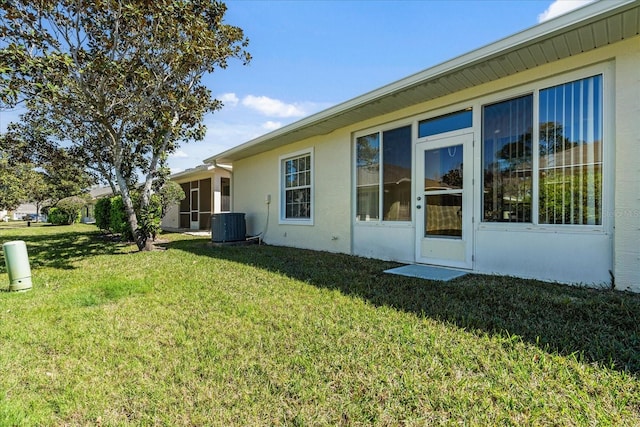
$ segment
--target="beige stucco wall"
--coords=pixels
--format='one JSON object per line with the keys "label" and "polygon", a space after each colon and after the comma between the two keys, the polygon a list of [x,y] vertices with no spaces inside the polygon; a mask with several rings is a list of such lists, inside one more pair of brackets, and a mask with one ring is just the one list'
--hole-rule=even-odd
{"label": "beige stucco wall", "polygon": [[640,293],[640,37],[636,37],[624,44],[626,48],[616,56],[616,65],[615,138],[616,142],[615,153],[616,168],[615,181],[615,209],[612,214],[615,222],[614,255],[614,267],[616,286],[621,289],[628,289]]}
{"label": "beige stucco wall", "polygon": [[[603,250],[602,257],[614,257],[615,261],[607,261],[614,269],[616,288],[640,291],[640,180],[640,36],[599,49],[542,66],[490,83],[467,89],[445,97],[403,109],[340,129],[326,136],[312,138],[255,156],[234,162],[233,193],[234,212],[246,212],[248,232],[254,234],[264,231],[267,214],[266,195],[270,193],[272,202],[269,207],[269,222],[264,240],[272,244],[350,253],[360,246],[371,250],[361,255],[389,258],[383,254],[397,253],[397,259],[408,261],[413,251],[415,231],[397,234],[402,240],[398,242],[388,239],[394,235],[393,225],[376,224],[367,235],[360,235],[362,223],[354,226],[352,211],[353,180],[352,175],[352,136],[354,132],[396,121],[416,120],[470,106],[474,106],[474,129],[476,141],[480,141],[479,107],[484,103],[505,99],[505,92],[517,94],[521,86],[597,64],[611,64],[614,71],[608,75],[614,78],[615,90],[611,105],[615,118],[605,117],[616,125],[607,136],[614,145],[607,160],[611,178],[604,191],[610,196],[605,198],[604,213],[609,216],[600,243],[613,250]],[[315,175],[314,226],[278,224],[280,196],[279,191],[279,157],[313,147]],[[476,144],[475,155],[476,169],[480,162],[480,144]],[[476,183],[474,199],[479,213],[479,191]],[[376,238],[381,250],[375,250]],[[550,232],[546,238],[553,238]]]}
{"label": "beige stucco wall", "polygon": [[[232,193],[234,212],[246,212],[247,234],[255,235],[266,231],[262,239],[267,243],[336,252],[350,253],[351,177],[349,133],[340,130],[322,138],[314,138],[233,163],[234,171]],[[279,207],[281,202],[279,172],[280,158],[299,151],[313,148],[314,176],[313,225],[295,224],[280,224],[280,211]],[[268,194],[271,198],[271,204],[266,204],[265,199]],[[265,228],[268,212],[269,224]]]}

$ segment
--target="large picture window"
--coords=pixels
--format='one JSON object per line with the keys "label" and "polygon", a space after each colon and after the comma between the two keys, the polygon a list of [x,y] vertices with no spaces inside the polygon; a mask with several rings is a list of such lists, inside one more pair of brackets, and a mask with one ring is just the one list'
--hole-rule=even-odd
{"label": "large picture window", "polygon": [[539,149],[540,160],[539,181],[539,224],[564,224],[601,225],[602,200],[601,196],[602,180],[602,75],[593,77],[553,87],[540,91],[539,124],[540,128]]}
{"label": "large picture window", "polygon": [[305,221],[308,222],[312,219],[312,156],[310,152],[287,158],[281,160],[283,202],[281,216],[283,220]]}
{"label": "large picture window", "polygon": [[360,221],[370,221],[383,219],[385,221],[411,221],[411,191],[412,179],[411,156],[411,125],[385,131],[373,133],[356,139],[356,219]]}
{"label": "large picture window", "polygon": [[[602,225],[603,116],[602,74],[543,89],[530,95],[484,106],[482,121],[482,158],[483,182],[482,201],[484,222],[508,222],[579,225]],[[533,123],[534,99],[537,95],[538,105],[538,123]]]}
{"label": "large picture window", "polygon": [[531,222],[532,157],[533,96],[529,95],[485,106],[483,112],[483,220],[491,222]]}

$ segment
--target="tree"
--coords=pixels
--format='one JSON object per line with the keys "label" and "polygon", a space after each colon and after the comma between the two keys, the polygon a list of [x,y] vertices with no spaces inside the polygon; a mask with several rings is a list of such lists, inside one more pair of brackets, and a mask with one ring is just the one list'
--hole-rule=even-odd
{"label": "tree", "polygon": [[161,209],[161,218],[163,218],[167,212],[168,207],[172,205],[176,205],[186,197],[185,193],[182,186],[174,181],[166,181],[158,191],[160,197]]}
{"label": "tree", "polygon": [[95,182],[95,177],[91,176],[68,148],[58,146],[50,138],[51,133],[44,124],[33,119],[31,115],[25,114],[20,123],[10,123],[6,132],[0,135],[0,151],[12,169],[17,170],[31,169],[30,173],[22,172],[20,178],[23,187],[19,196],[21,202],[35,202],[38,210],[45,202],[51,206],[63,198],[82,194],[91,185]]}
{"label": "tree", "polygon": [[205,131],[202,122],[204,115],[221,107],[202,83],[202,77],[218,68],[226,68],[228,59],[235,58],[248,62],[251,56],[245,51],[248,42],[241,29],[224,23],[225,4],[212,0],[164,0],[135,2],[123,0],[39,0],[16,0],[0,3],[0,36],[4,37],[4,47],[0,52],[0,85],[0,103],[15,104],[22,94],[31,113],[40,121],[50,123],[60,140],[72,144],[74,153],[121,194],[129,225],[140,251],[145,249],[149,234],[140,231],[131,192],[138,177],[142,177],[139,212],[149,208],[152,184],[163,165],[163,159],[177,148],[180,142],[203,139]]}
{"label": "tree", "polygon": [[26,190],[27,194],[26,201],[36,204],[36,222],[39,222],[40,212],[41,207],[48,201],[50,200],[51,194],[51,187],[47,182],[45,174],[34,170],[26,183]]}
{"label": "tree", "polygon": [[13,210],[19,206],[27,197],[26,187],[24,183],[32,170],[32,166],[28,164],[10,164],[7,158],[0,153],[0,210]]}

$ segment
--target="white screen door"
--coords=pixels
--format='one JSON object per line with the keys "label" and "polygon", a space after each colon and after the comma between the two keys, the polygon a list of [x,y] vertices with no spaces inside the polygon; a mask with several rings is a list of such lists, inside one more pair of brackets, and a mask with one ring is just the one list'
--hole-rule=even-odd
{"label": "white screen door", "polygon": [[191,189],[191,213],[190,229],[195,230],[199,229],[199,188]]}
{"label": "white screen door", "polygon": [[416,262],[460,268],[472,268],[472,201],[473,155],[472,150],[473,134],[430,140],[416,144],[416,198],[415,202],[416,212]]}

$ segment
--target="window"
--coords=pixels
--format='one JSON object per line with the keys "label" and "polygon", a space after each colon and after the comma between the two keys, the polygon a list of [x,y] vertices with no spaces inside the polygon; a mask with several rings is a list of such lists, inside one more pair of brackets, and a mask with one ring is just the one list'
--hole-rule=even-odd
{"label": "window", "polygon": [[472,108],[468,108],[464,110],[420,121],[418,127],[418,137],[421,138],[461,129],[467,128],[472,126]]}
{"label": "window", "polygon": [[[578,225],[602,225],[603,116],[602,74],[590,77],[543,89],[530,95],[484,106],[482,122],[482,156],[483,182],[482,201],[484,222],[506,222]],[[533,124],[534,102],[537,96],[538,122]]]}
{"label": "window", "polygon": [[231,208],[230,178],[224,178],[224,177],[220,179],[221,193],[221,206],[220,208],[221,212],[226,212],[231,210]]}
{"label": "window", "polygon": [[539,144],[540,165],[539,176],[539,224],[565,224],[598,225],[602,224],[602,200],[601,196],[602,180],[602,75],[592,77],[546,89],[540,91],[539,124],[540,129]]}
{"label": "window", "polygon": [[379,133],[373,134],[357,138],[356,147],[357,176],[356,181],[357,203],[356,214],[358,219],[364,221],[375,220],[379,220],[379,187],[380,183],[379,144]]}
{"label": "window", "polygon": [[411,125],[384,131],[356,138],[356,219],[360,221],[382,220],[386,221],[411,221],[412,170],[411,165]]}
{"label": "window", "polygon": [[303,221],[310,222],[312,218],[312,152],[306,152],[303,154],[297,154],[292,157],[288,157],[281,160],[282,180],[282,204],[281,216],[282,220]]}
{"label": "window", "polygon": [[412,182],[411,153],[411,126],[404,127],[383,132],[383,220],[388,221],[411,221],[411,186]]}
{"label": "window", "polygon": [[533,95],[527,95],[522,97],[489,105],[483,108],[483,159],[483,220],[490,222],[531,222],[532,155]]}

